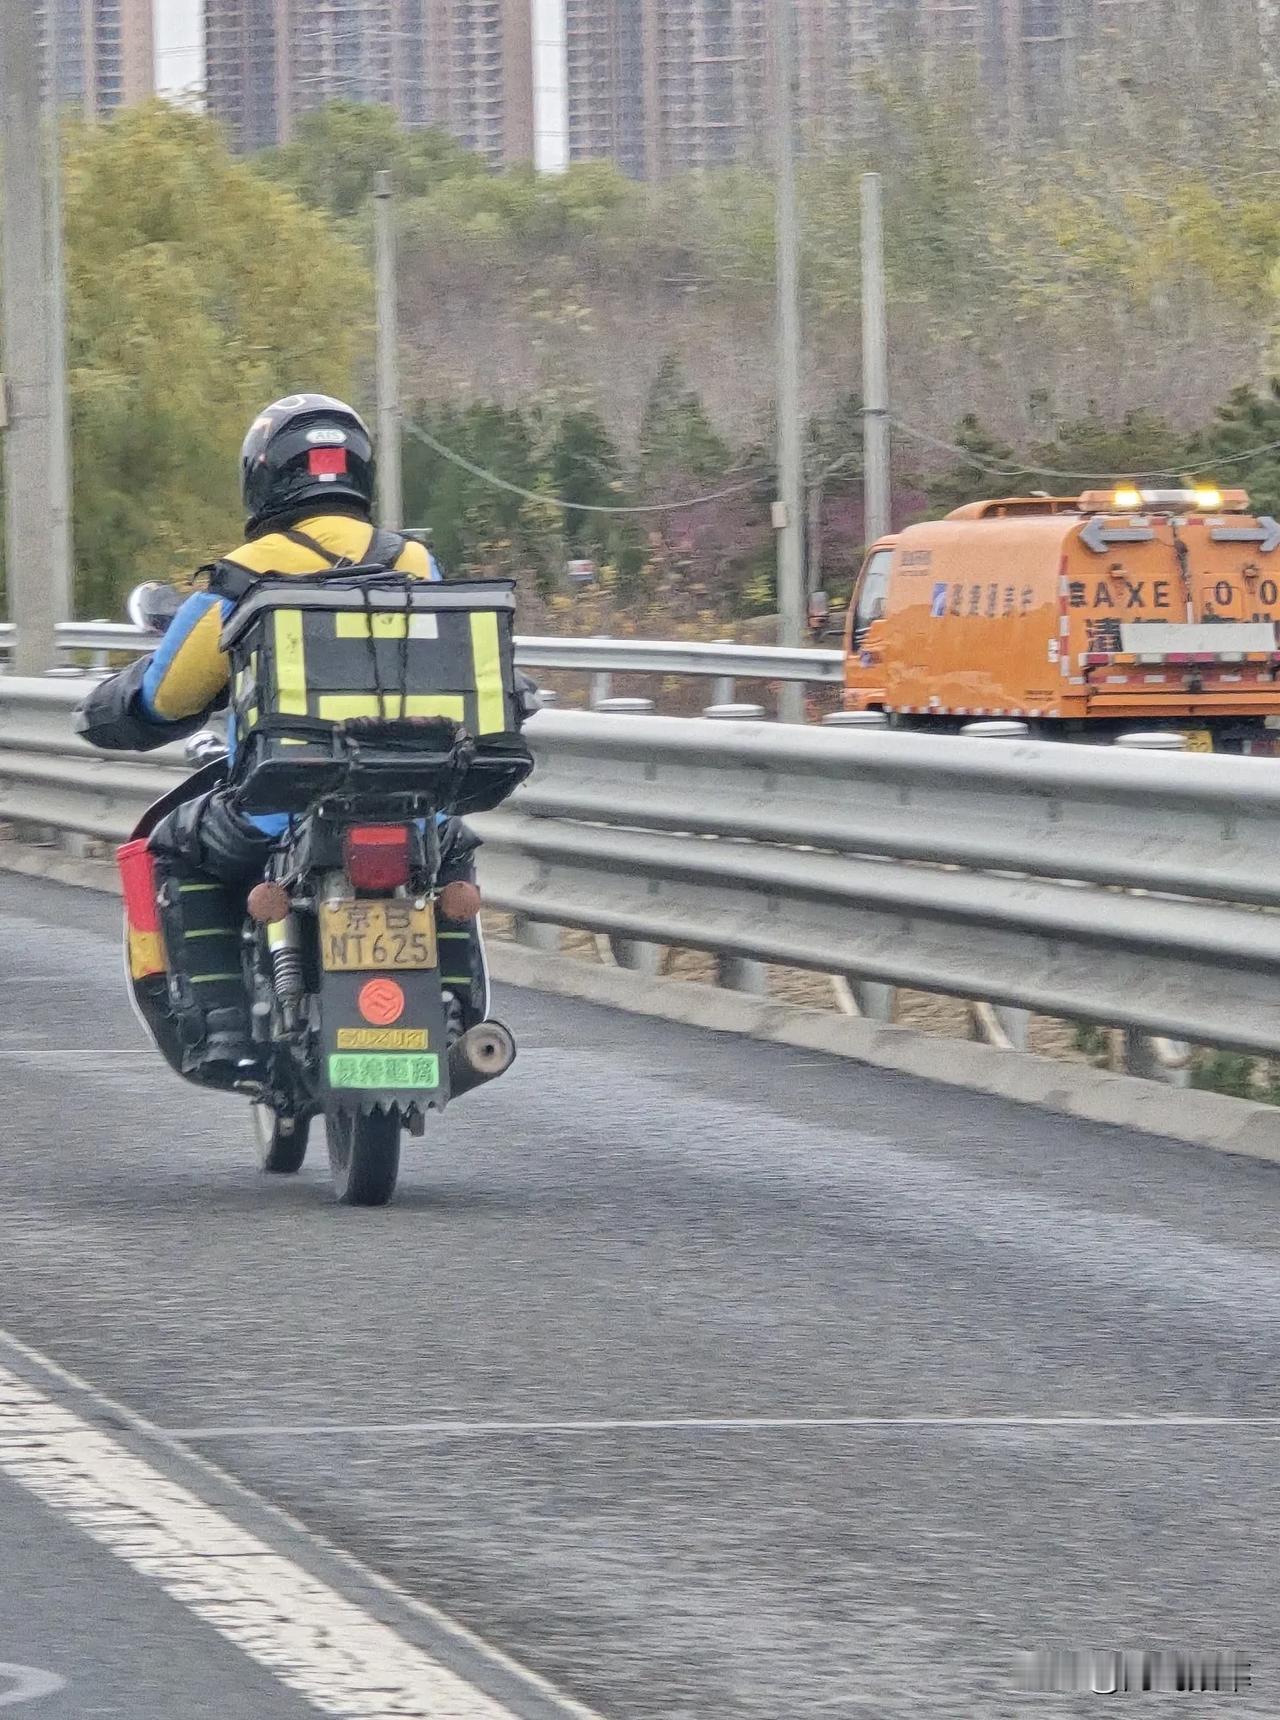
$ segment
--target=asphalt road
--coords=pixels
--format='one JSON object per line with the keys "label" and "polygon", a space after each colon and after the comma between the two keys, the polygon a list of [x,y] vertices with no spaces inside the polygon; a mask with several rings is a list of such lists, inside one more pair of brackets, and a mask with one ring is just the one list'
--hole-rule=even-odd
{"label": "asphalt road", "polygon": [[[612,1720],[801,1720],[1044,1713],[1015,1678],[1018,1651],[1046,1646],[1232,1649],[1253,1660],[1254,1693],[1185,1707],[1196,1714],[1280,1714],[1274,1599],[1280,1574],[1280,1178],[1273,1167],[1074,1122],[852,1065],[514,991],[498,1000],[522,1047],[516,1069],[407,1150],[401,1197],[389,1211],[345,1211],[330,1204],[320,1142],[300,1179],[268,1182],[255,1173],[244,1106],[187,1090],[147,1054],[119,990],[116,911],[109,900],[0,874],[0,1326],[164,1429],[306,1525]],[[39,1662],[87,1690],[100,1640],[106,1690],[144,1677],[140,1645],[154,1627],[184,1674],[156,1715],[307,1713],[291,1694],[211,1698],[262,1677],[162,1596],[136,1600],[141,1581],[106,1554],[0,1486],[0,1521],[20,1579],[0,1610],[0,1661]],[[151,1713],[147,1705],[72,1704],[66,1691],[30,1704],[30,1714]]]}

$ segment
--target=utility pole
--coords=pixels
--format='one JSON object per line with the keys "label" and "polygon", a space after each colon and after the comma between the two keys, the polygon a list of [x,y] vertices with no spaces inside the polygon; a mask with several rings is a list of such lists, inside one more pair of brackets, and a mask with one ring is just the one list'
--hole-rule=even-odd
{"label": "utility pole", "polygon": [[55,625],[68,604],[50,528],[54,517],[52,436],[55,430],[50,323],[54,303],[48,285],[50,249],[38,52],[31,0],[0,0],[0,242],[3,248],[3,313],[5,393],[5,546],[10,615],[17,628],[12,665],[17,674],[41,674],[55,665]]}
{"label": "utility pole", "polygon": [[376,372],[380,524],[390,529],[399,529],[403,522],[401,462],[401,410],[399,376],[396,215],[391,172],[380,171],[375,180],[377,330],[377,357]]}
{"label": "utility pole", "polygon": [[[795,647],[807,642],[807,610],[803,557],[803,493],[800,409],[800,321],[797,218],[794,147],[793,0],[768,0],[771,29],[770,56],[775,144],[775,217],[777,372],[776,390],[778,495],[772,515],[777,539],[777,576],[780,644]],[[783,683],[778,711],[784,721],[804,721],[804,691],[801,683]]]}
{"label": "utility pole", "polygon": [[890,450],[886,305],[883,247],[882,184],[879,173],[867,173],[861,179],[861,211],[864,457],[865,533],[869,544],[891,531]]}
{"label": "utility pole", "polygon": [[47,105],[48,145],[49,270],[50,406],[51,511],[49,526],[54,567],[54,590],[62,596],[56,621],[71,619],[73,584],[72,462],[70,435],[66,348],[66,284],[63,249],[60,70],[60,10],[56,4],[46,7],[48,101]]}

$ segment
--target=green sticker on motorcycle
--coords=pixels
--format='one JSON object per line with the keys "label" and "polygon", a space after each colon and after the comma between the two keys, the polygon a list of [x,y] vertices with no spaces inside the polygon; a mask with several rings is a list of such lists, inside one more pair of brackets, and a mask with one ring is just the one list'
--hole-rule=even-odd
{"label": "green sticker on motorcycle", "polygon": [[329,1083],[332,1089],[437,1089],[439,1085],[439,1057],[435,1054],[409,1055],[332,1053],[328,1060]]}

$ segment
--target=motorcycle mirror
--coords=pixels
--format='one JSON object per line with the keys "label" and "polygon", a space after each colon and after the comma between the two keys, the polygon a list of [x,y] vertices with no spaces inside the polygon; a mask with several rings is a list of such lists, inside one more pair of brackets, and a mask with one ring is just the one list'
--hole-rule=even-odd
{"label": "motorcycle mirror", "polygon": [[136,587],[130,592],[126,601],[126,612],[130,621],[141,630],[163,636],[184,601],[183,594],[173,586],[159,582],[147,582]]}

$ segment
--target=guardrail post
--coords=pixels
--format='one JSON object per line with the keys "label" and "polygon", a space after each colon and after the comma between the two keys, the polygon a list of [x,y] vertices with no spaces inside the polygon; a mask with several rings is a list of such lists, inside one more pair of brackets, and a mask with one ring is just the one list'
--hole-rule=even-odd
{"label": "guardrail post", "polygon": [[766,720],[766,712],[764,707],[758,704],[744,703],[728,703],[726,704],[713,704],[703,708],[702,715],[705,719],[723,721]]}
{"label": "guardrail post", "polygon": [[[713,677],[711,689],[710,702],[712,706],[730,705],[735,702],[736,692],[736,683],[734,677],[725,675]],[[714,640],[713,644],[724,645],[732,645],[735,641],[725,638]]]}
{"label": "guardrail post", "polygon": [[749,958],[721,954],[717,959],[717,984],[722,988],[762,996],[768,994],[768,965]]}
{"label": "guardrail post", "polygon": [[1191,1046],[1186,1042],[1145,1034],[1135,1029],[1124,1029],[1124,1063],[1128,1074],[1180,1088],[1189,1088],[1191,1079]]}
{"label": "guardrail post", "polygon": [[593,707],[598,714],[631,715],[645,715],[654,713],[655,704],[652,699],[645,697],[613,697],[603,699]]}
{"label": "guardrail post", "polygon": [[[768,995],[768,965],[749,958],[721,954],[716,958],[717,984],[722,988],[755,995]],[[716,721],[731,721],[766,720],[766,709],[758,704],[732,702],[733,680],[728,678],[716,682],[717,687],[728,686],[730,701],[705,706],[702,714],[705,719]]]}
{"label": "guardrail post", "polygon": [[889,984],[862,979],[855,976],[836,974],[831,976],[838,1006],[846,1014],[870,1020],[891,1022],[893,1018],[896,987]]}
{"label": "guardrail post", "polygon": [[608,945],[616,965],[620,968],[650,977],[658,977],[666,966],[667,951],[665,946],[609,934]]}
{"label": "guardrail post", "polygon": [[1028,1049],[1030,1012],[1021,1008],[991,1004],[984,1001],[975,1001],[970,1004],[974,1038],[1002,1050],[1024,1051]]}
{"label": "guardrail post", "polygon": [[[1124,1061],[1126,1069],[1132,1075],[1181,1088],[1189,1087],[1191,1076],[1191,1046],[1186,1042],[1145,1034],[1135,1029],[1124,1029]],[[1177,731],[1153,730],[1132,732],[1118,736],[1114,743],[1118,748],[1151,752],[1186,751],[1185,737]]]}
{"label": "guardrail post", "polygon": [[1007,1006],[993,1006],[993,1012],[1002,1032],[1008,1040],[1010,1049],[1021,1051],[1027,1050],[1029,1042],[1030,1011],[1023,1009]]}
{"label": "guardrail post", "polygon": [[1121,748],[1146,751],[1186,751],[1185,737],[1176,731],[1165,731],[1155,730],[1122,734],[1115,739],[1114,745]]}
{"label": "guardrail post", "polygon": [[885,730],[890,726],[887,715],[881,711],[841,711],[825,713],[821,720],[821,726],[846,729]]}
{"label": "guardrail post", "polygon": [[1026,722],[1014,719],[985,719],[966,724],[958,731],[962,737],[992,740],[1008,740],[1028,738],[1030,733],[1029,726]]}
{"label": "guardrail post", "polygon": [[[1002,1050],[1026,1051],[1029,1044],[1030,1011],[1007,1005],[993,1005],[983,1001],[974,1001],[971,1006],[975,1037]],[[1015,719],[983,719],[964,725],[959,732],[962,737],[996,741],[1022,740],[1029,737],[1030,732],[1028,723]]]}
{"label": "guardrail post", "polygon": [[[106,671],[109,667],[109,652],[105,649],[95,649],[92,653],[90,659],[90,668],[94,671]],[[102,626],[108,625],[104,618],[99,618],[89,625]]]}
{"label": "guardrail post", "polygon": [[560,927],[553,923],[533,920],[522,914],[515,914],[513,918],[513,935],[516,942],[526,947],[544,952],[556,953],[560,951]]}
{"label": "guardrail post", "polygon": [[[618,967],[653,977],[660,974],[665,966],[667,953],[665,946],[609,934],[608,946]],[[654,710],[654,700],[642,697],[605,698],[594,706],[600,714],[629,715],[651,714]]]}
{"label": "guardrail post", "polygon": [[590,685],[589,701],[591,709],[598,709],[610,699],[612,683],[612,674],[607,671],[599,671],[592,675]]}

